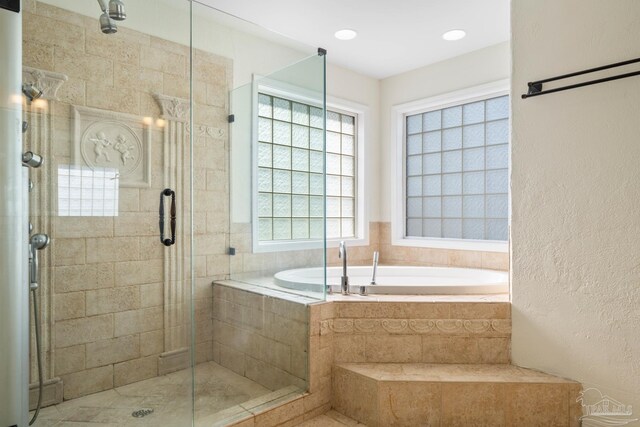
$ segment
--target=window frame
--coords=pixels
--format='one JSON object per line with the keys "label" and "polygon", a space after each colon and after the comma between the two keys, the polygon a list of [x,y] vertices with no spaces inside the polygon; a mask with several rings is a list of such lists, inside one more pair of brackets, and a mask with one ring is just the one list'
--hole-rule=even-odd
{"label": "window frame", "polygon": [[[509,78],[489,83],[393,106],[391,121],[391,155],[392,161],[391,174],[393,181],[391,191],[391,244],[395,246],[403,246],[446,249],[471,250],[493,252],[508,252],[509,240],[504,241],[423,237],[406,237],[406,117],[413,115],[507,95],[510,95],[510,83]],[[510,187],[511,169],[511,159],[509,155],[509,195],[508,232],[510,237],[511,209],[510,203],[511,197]],[[509,154],[511,153],[511,140],[509,140]],[[509,118],[509,128],[511,128],[511,112]]]}
{"label": "window frame", "polygon": [[[258,158],[257,154],[258,140],[258,95],[261,93],[316,107],[323,107],[317,101],[322,95],[311,90],[271,79],[254,76],[252,103],[252,118],[253,130],[251,134],[251,211],[252,247],[253,253],[259,253],[300,250],[317,249],[323,248],[324,239],[284,240],[259,241],[258,237],[258,173]],[[353,246],[365,246],[369,243],[368,203],[365,197],[365,156],[364,152],[365,126],[369,112],[369,108],[361,104],[340,98],[326,95],[326,109],[340,113],[354,116],[356,121],[354,179],[355,177],[355,237],[345,238],[326,238],[326,247],[338,247],[340,241],[344,241]],[[325,205],[324,222],[324,228],[326,237],[326,207]],[[322,193],[326,204],[326,187]],[[324,174],[326,177],[326,164]]]}

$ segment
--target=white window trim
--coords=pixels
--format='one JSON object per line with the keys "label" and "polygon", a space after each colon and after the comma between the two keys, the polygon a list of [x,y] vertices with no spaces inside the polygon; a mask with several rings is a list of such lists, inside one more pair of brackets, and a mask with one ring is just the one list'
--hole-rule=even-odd
{"label": "white window trim", "polygon": [[[339,247],[339,241],[344,241],[351,246],[369,246],[369,233],[368,204],[365,195],[366,182],[365,157],[365,127],[369,114],[369,108],[365,105],[344,99],[327,95],[326,102],[326,109],[356,116],[357,125],[356,136],[356,163],[355,167],[356,191],[355,199],[356,207],[356,237],[348,238],[336,238],[326,239],[326,248]],[[257,203],[258,187],[257,176],[258,160],[257,156],[258,134],[255,130],[252,134],[251,204],[252,226],[252,248],[254,253],[258,253],[316,249],[321,249],[324,245],[323,239],[317,240],[289,240],[262,242],[258,240],[258,222]],[[263,93],[318,107],[322,107],[317,101],[321,95],[317,92],[285,83],[254,75],[252,103],[252,115],[253,129],[258,129],[258,93]],[[326,233],[326,211],[325,213],[325,235]]]}
{"label": "white window trim", "polygon": [[[448,249],[471,250],[493,252],[508,252],[509,243],[486,240],[435,238],[406,237],[406,205],[405,201],[406,195],[405,132],[405,127],[404,123],[407,116],[457,105],[509,94],[510,83],[509,79],[497,81],[407,103],[392,106],[391,129],[391,136],[392,145],[391,159],[393,159],[391,167],[391,175],[395,182],[391,186],[392,198],[391,227],[391,244],[397,246],[403,246]],[[511,216],[510,207],[509,208],[509,225]]]}

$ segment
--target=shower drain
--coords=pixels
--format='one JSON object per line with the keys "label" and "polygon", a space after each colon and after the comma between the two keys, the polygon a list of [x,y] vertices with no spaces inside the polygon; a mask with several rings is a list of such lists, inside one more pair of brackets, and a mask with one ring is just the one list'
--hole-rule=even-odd
{"label": "shower drain", "polygon": [[137,418],[141,418],[146,416],[149,415],[155,411],[152,409],[140,409],[135,411],[132,414],[133,417]]}

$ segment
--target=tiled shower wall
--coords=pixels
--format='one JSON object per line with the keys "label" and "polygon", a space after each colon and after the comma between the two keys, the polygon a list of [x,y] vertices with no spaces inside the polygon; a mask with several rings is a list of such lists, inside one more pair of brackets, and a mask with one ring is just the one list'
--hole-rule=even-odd
{"label": "tiled shower wall", "polygon": [[[164,130],[156,121],[163,113],[153,94],[176,97],[177,103],[188,107],[189,89],[189,47],[121,27],[116,35],[100,34],[97,20],[39,2],[24,1],[24,65],[43,71],[63,74],[68,77],[57,92],[57,99],[31,106],[34,116],[50,116],[49,138],[40,149],[48,153],[45,165],[31,174],[36,187],[50,184],[43,194],[55,190],[55,171],[58,164],[72,164],[72,106],[83,106],[153,118],[152,141],[150,150],[151,188],[120,188],[118,217],[55,217],[55,193],[51,205],[31,214],[35,223],[51,225],[35,231],[51,234],[52,245],[42,257],[47,270],[41,287],[46,379],[61,378],[64,384],[64,398],[69,399],[159,375],[161,354],[179,349],[170,337],[186,332],[188,316],[177,322],[166,315],[176,311],[168,304],[186,304],[186,299],[171,300],[167,293],[165,252],[175,248],[165,249],[158,241],[158,196],[165,183],[163,152]],[[228,219],[227,100],[232,75],[231,60],[197,50],[194,56],[195,120],[194,171],[196,274],[196,349],[198,362],[213,360],[211,280],[224,278],[228,274],[227,245]],[[172,165],[169,173],[179,174],[179,165]],[[178,289],[189,282],[168,285]],[[184,366],[182,358],[172,369]],[[170,325],[179,331],[168,331]]]}

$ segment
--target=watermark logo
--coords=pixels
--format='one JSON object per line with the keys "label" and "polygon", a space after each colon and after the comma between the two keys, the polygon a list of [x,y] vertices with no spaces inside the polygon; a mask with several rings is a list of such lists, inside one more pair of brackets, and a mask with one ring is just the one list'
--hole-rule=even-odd
{"label": "watermark logo", "polygon": [[603,395],[597,388],[588,388],[580,392],[576,401],[581,403],[584,415],[580,418],[583,426],[623,426],[638,420],[638,418],[632,418],[633,414],[632,405],[626,405],[614,399],[607,395]]}

